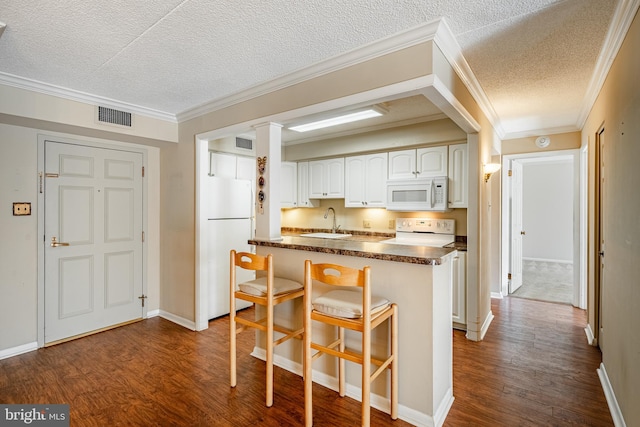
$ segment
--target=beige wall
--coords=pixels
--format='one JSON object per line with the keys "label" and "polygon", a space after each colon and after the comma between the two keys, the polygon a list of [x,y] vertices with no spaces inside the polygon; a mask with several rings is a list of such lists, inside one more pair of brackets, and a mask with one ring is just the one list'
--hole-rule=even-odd
{"label": "beige wall", "polygon": [[[111,139],[99,139],[82,133],[83,128],[70,124],[62,125],[34,119],[23,120],[15,116],[9,117],[9,121],[32,125],[37,127],[18,126],[2,122],[8,116],[0,115],[0,207],[0,228],[4,236],[0,242],[0,352],[25,345],[33,345],[37,339],[38,311],[37,305],[38,289],[38,247],[40,240],[38,233],[38,137],[43,134],[56,140],[94,142],[121,145],[150,140],[143,136],[121,136],[116,140],[113,133],[85,132],[92,135],[99,134]],[[160,251],[159,232],[159,193],[160,173],[159,168],[160,148],[135,144],[136,148],[144,148],[147,152],[146,158],[147,164],[145,203],[149,214],[146,219],[146,252],[147,268],[144,274],[147,280],[148,310],[159,309],[160,300],[159,255]],[[13,217],[11,207],[13,202],[31,202],[32,216]],[[62,129],[68,131],[64,133],[54,131],[49,128]]]}
{"label": "beige wall", "polygon": [[603,362],[627,426],[640,425],[640,363],[640,337],[637,328],[640,323],[640,195],[640,169],[638,165],[640,154],[640,74],[640,21],[637,15],[615,60],[582,132],[582,142],[589,147],[589,240],[588,301],[589,325],[596,334],[596,300],[594,280],[598,257],[593,231],[597,223],[595,200],[596,142],[595,134],[604,126],[604,158],[605,162],[603,191],[605,251],[604,286],[602,293],[602,322],[605,332],[599,339],[603,355]]}
{"label": "beige wall", "polygon": [[548,147],[542,148],[537,147],[535,143],[536,137],[529,137],[506,140],[502,142],[502,155],[538,153],[561,150],[578,149],[581,147],[581,132],[568,132],[564,133],[548,135],[551,141]]}

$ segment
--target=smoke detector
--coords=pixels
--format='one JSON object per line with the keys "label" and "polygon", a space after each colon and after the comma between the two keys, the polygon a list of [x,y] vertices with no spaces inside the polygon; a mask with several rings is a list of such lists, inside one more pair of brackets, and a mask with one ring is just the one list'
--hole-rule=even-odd
{"label": "smoke detector", "polygon": [[536,146],[537,146],[540,148],[544,148],[550,145],[550,138],[547,136],[539,136],[535,141]]}

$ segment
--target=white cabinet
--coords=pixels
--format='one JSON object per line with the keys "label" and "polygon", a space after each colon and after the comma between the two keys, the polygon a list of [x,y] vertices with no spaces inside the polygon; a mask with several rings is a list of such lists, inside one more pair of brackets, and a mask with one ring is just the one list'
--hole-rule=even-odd
{"label": "white cabinet", "polygon": [[256,174],[256,165],[255,158],[252,157],[240,156],[233,154],[214,152],[210,152],[210,168],[209,175],[223,178],[255,180]]}
{"label": "white cabinet", "polygon": [[334,158],[332,159],[309,161],[309,198],[316,199],[339,198],[344,198],[344,158]]}
{"label": "white cabinet", "polygon": [[459,329],[466,329],[466,259],[467,253],[464,251],[458,251],[458,255],[453,258],[452,265],[452,317],[453,327]]}
{"label": "white cabinet", "polygon": [[448,173],[449,178],[448,195],[449,198],[448,203],[449,208],[468,208],[468,144],[457,144],[449,146]]}
{"label": "white cabinet", "polygon": [[293,162],[281,162],[280,187],[280,208],[294,208],[298,206],[298,196],[297,185],[298,181],[297,174],[297,163]]}
{"label": "white cabinet", "polygon": [[386,204],[386,192],[387,166],[388,158],[387,153],[379,153],[367,155],[348,157],[345,160],[345,189],[344,193],[345,201],[345,207],[384,207]]}
{"label": "white cabinet", "polygon": [[319,206],[319,202],[309,197],[309,161],[297,162],[297,203],[298,207],[305,208],[311,208]]}
{"label": "white cabinet", "polygon": [[448,172],[447,168],[448,150],[445,146],[423,148],[390,152],[388,164],[389,166],[389,180],[401,180],[427,178],[437,176],[446,176]]}

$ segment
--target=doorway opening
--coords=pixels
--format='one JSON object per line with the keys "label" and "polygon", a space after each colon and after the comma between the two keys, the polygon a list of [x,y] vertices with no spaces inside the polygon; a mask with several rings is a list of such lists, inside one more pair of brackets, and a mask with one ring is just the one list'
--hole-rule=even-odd
{"label": "doorway opening", "polygon": [[586,306],[582,269],[584,265],[579,254],[584,241],[580,225],[580,189],[581,173],[580,154],[577,149],[558,152],[504,156],[505,190],[503,194],[504,217],[503,226],[503,246],[508,254],[503,260],[506,270],[501,291],[503,295],[569,304],[582,308]]}

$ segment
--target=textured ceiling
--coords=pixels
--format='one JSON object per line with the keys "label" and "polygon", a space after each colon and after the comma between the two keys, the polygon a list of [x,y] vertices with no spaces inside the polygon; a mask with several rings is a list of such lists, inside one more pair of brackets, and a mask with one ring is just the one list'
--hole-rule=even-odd
{"label": "textured ceiling", "polygon": [[445,17],[480,85],[486,94],[506,134],[536,129],[575,127],[610,24],[619,0],[307,0],[303,1],[277,0],[149,0],[144,2],[88,0],[1,0],[0,20],[8,25],[0,38],[0,77],[18,77],[174,115],[222,98],[421,24]]}

